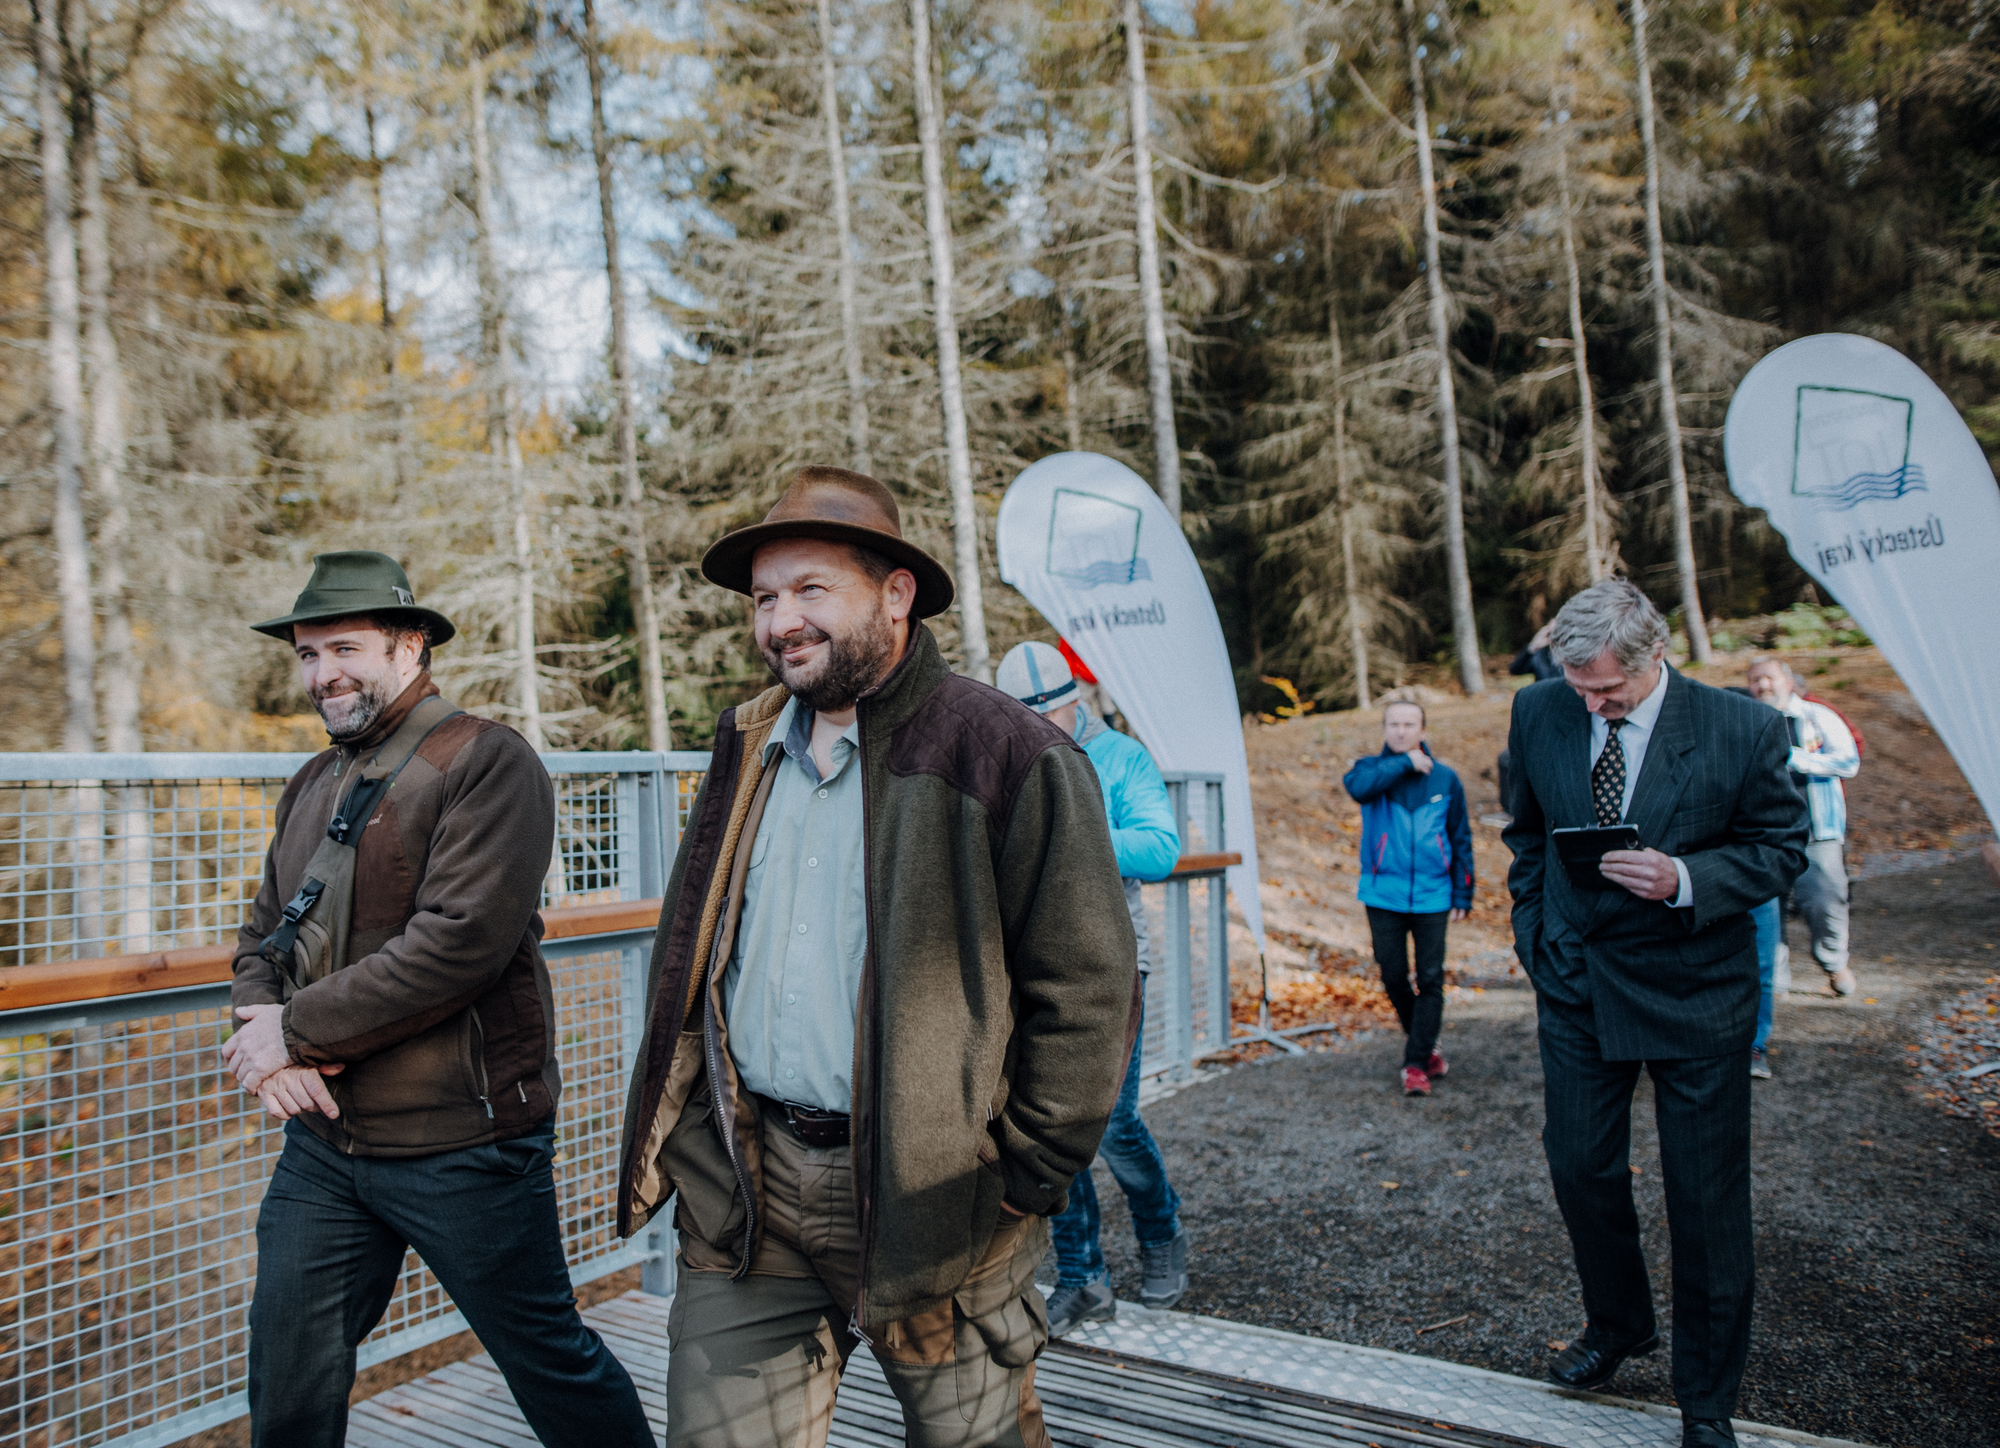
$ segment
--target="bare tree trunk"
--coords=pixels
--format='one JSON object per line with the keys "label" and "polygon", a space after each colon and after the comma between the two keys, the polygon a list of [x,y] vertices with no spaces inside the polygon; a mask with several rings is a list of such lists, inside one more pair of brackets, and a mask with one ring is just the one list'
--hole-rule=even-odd
{"label": "bare tree trunk", "polygon": [[1177,521],[1181,513],[1181,473],[1160,267],[1150,145],[1150,117],[1146,75],[1143,20],[1138,0],[1124,0],[1123,23],[1126,35],[1130,121],[1136,194],[1136,228],[1151,418],[1155,450],[1155,486],[1170,513]]}
{"label": "bare tree trunk", "polygon": [[1074,347],[1066,338],[1063,350],[1065,421],[1067,447],[1071,451],[1083,451],[1083,439],[1078,378],[1078,360]]}
{"label": "bare tree trunk", "polygon": [[1437,399],[1441,447],[1445,542],[1454,637],[1463,686],[1468,694],[1482,694],[1485,688],[1472,600],[1464,532],[1462,468],[1450,340],[1449,309],[1441,267],[1436,185],[1422,63],[1419,57],[1412,0],[1401,0],[1402,30],[1408,61],[1423,210],[1423,236],[1431,329],[1437,357]]}
{"label": "bare tree trunk", "polygon": [[1660,204],[1660,171],[1648,45],[1648,14],[1645,0],[1632,0],[1631,9],[1635,48],[1639,120],[1645,160],[1645,226],[1656,340],[1656,371],[1668,464],[1676,561],[1691,662],[1704,665],[1710,658],[1710,645],[1699,596],[1691,524],[1691,506],[1680,425],[1672,353],[1672,331]]}
{"label": "bare tree trunk", "polygon": [[953,515],[955,578],[966,675],[990,684],[992,673],[980,575],[978,521],[974,502],[970,454],[962,387],[952,248],[937,99],[933,87],[933,57],[928,0],[911,0],[914,90],[916,95],[932,279],[938,379],[947,455],[947,475]]}
{"label": "bare tree trunk", "polygon": [[485,100],[487,73],[483,57],[475,57],[471,66],[471,107],[477,266],[483,341],[487,364],[488,448],[496,485],[506,486],[512,510],[515,575],[515,663],[517,704],[521,717],[521,732],[538,752],[547,747],[541,721],[535,637],[535,607],[530,496],[513,411],[510,356],[504,288],[494,241],[492,169]]}
{"label": "bare tree trunk", "polygon": [[1589,369],[1569,181],[1567,143],[1565,139],[1560,172],[1560,203],[1563,221],[1562,235],[1568,299],[1568,312],[1580,411],[1581,486],[1583,491],[1587,569],[1592,584],[1601,580],[1606,574],[1606,551],[1602,545],[1602,534],[1593,386]]}
{"label": "bare tree trunk", "polygon": [[645,525],[644,496],[637,453],[634,384],[619,237],[617,228],[611,146],[603,105],[603,67],[593,0],[583,0],[584,50],[591,95],[592,131],[611,318],[611,368],[615,390],[620,473],[626,514],[626,546],[629,582],[634,602],[641,681],[650,750],[665,752],[673,747],[665,694],[660,621],[651,573]]}
{"label": "bare tree trunk", "polygon": [[[375,228],[373,255],[378,286],[379,320],[383,352],[383,369],[392,415],[392,456],[398,499],[403,495],[408,484],[407,453],[407,429],[409,409],[397,368],[400,345],[390,286],[390,256],[382,178],[385,165],[377,147],[376,118],[371,95],[364,93],[363,114],[367,134],[370,190]],[[372,76],[372,53],[365,62]]]}
{"label": "bare tree trunk", "polygon": [[[127,385],[111,318],[112,271],[108,215],[98,131],[98,98],[87,55],[79,56],[72,36],[69,72],[71,139],[81,273],[81,303],[90,425],[90,466],[101,512],[94,551],[103,634],[98,666],[104,747],[115,754],[143,752],[141,676],[134,635],[128,569],[131,529],[126,418]],[[104,881],[101,923],[92,922],[107,947],[140,954],[151,947],[151,785],[135,782],[106,791],[78,790],[79,819],[90,838],[82,854],[95,857],[104,851],[99,815],[109,809],[111,869]]]}
{"label": "bare tree trunk", "polygon": [[1344,354],[1336,309],[1329,307],[1329,337],[1331,350],[1334,412],[1334,454],[1336,507],[1340,521],[1343,585],[1348,607],[1349,636],[1359,708],[1369,708],[1371,703],[1368,655],[1368,619],[1361,593],[1354,541],[1354,515],[1347,464],[1346,429],[1348,400],[1344,375]]}
{"label": "bare tree trunk", "polygon": [[65,681],[64,750],[91,753],[97,740],[95,635],[83,493],[86,462],[78,264],[67,121],[62,97],[63,45],[55,7],[62,0],[34,0],[36,92],[41,154],[45,288],[48,323],[46,366],[55,471],[53,522]]}
{"label": "bare tree trunk", "polygon": [[818,17],[821,40],[822,104],[832,185],[838,252],[837,274],[843,333],[843,352],[848,384],[850,443],[854,469],[871,474],[870,425],[861,342],[851,208],[841,123],[836,69],[833,56],[833,33],[830,0],[818,0]]}

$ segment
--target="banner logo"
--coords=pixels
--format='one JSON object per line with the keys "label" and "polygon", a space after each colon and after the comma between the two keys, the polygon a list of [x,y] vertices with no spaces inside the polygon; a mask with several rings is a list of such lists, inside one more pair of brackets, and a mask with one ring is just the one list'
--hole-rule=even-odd
{"label": "banner logo", "polygon": [[1047,572],[1084,588],[1152,580],[1151,569],[1137,553],[1143,515],[1139,509],[1093,493],[1057,488],[1052,497],[1047,550]]}
{"label": "banner logo", "polygon": [[1914,406],[1909,398],[1839,387],[1801,385],[1796,389],[1795,442],[1791,493],[1815,500],[1821,510],[1847,511],[1864,502],[1891,501],[1928,488],[1922,468],[1908,462]]}

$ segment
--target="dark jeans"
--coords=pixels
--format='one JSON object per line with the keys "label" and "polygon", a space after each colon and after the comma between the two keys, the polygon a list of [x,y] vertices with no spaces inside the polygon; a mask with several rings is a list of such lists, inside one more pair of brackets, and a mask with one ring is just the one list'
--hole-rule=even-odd
{"label": "dark jeans", "polygon": [[1629,1158],[1632,1098],[1642,1064],[1652,1080],[1671,1247],[1673,1304],[1672,1379],[1677,1404],[1688,1418],[1732,1417],[1747,1358],[1754,1291],[1749,1155],[1751,1090],[1745,1054],[1645,1062],[1604,1060],[1591,1027],[1546,1002],[1539,1009],[1539,1041],[1545,1076],[1546,1120],[1543,1139],[1556,1196],[1571,1240],[1589,1326],[1626,1341],[1642,1339],[1655,1331],[1655,1315],[1634,1202]]}
{"label": "dark jeans", "polygon": [[287,1125],[285,1146],[258,1213],[258,1277],[250,1314],[249,1397],[255,1448],[342,1448],[358,1345],[381,1319],[401,1272],[406,1248],[415,1247],[501,1370],[532,1431],[547,1446],[656,1448],[629,1374],[578,1314],[565,1262],[551,1165],[553,1121],[526,1136],[502,1143],[413,1158],[353,1157],[331,1148],[295,1121]]}
{"label": "dark jeans", "polygon": [[[1367,906],[1374,952],[1386,992],[1407,1036],[1404,1066],[1424,1067],[1435,1049],[1441,1028],[1444,993],[1444,958],[1449,911],[1409,914]],[[1413,991],[1407,939],[1415,938],[1415,987]]]}
{"label": "dark jeans", "polygon": [[[1163,1157],[1138,1111],[1143,1015],[1121,1090],[1098,1150],[1126,1197],[1136,1237],[1143,1246],[1171,1241],[1180,1231],[1177,1213],[1180,1200],[1168,1180]],[[1074,1178],[1065,1210],[1051,1219],[1051,1233],[1058,1260],[1058,1286],[1077,1286],[1109,1277],[1100,1246],[1101,1215],[1091,1171],[1087,1169]]]}

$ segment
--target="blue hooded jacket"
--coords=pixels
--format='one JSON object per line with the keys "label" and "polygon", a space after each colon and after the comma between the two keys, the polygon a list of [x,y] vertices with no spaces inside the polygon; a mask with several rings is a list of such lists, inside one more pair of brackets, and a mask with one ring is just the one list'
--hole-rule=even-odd
{"label": "blue hooded jacket", "polygon": [[1358,760],[1342,780],[1346,790],[1362,807],[1363,821],[1359,899],[1368,906],[1414,914],[1471,908],[1474,891],[1473,849],[1463,788],[1454,771],[1437,763],[1427,776],[1416,771],[1408,755],[1393,753],[1385,746],[1379,755]]}
{"label": "blue hooded jacket", "polygon": [[1179,840],[1166,783],[1148,750],[1139,741],[1117,731],[1079,705],[1077,738],[1098,775],[1121,878],[1150,882],[1163,879],[1173,871],[1179,856]]}

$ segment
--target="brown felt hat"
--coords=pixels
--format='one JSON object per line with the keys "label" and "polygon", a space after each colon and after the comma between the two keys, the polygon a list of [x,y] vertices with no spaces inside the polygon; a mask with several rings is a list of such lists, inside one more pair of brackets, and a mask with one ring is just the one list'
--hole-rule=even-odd
{"label": "brown felt hat", "polygon": [[701,566],[704,576],[718,585],[746,595],[751,591],[753,552],[766,543],[785,538],[810,538],[854,544],[873,550],[912,572],[916,580],[915,614],[919,617],[932,617],[950,607],[955,591],[950,574],[932,557],[903,538],[898,505],[887,487],[872,477],[844,469],[815,465],[801,469],[762,522],[725,535],[705,553]]}

